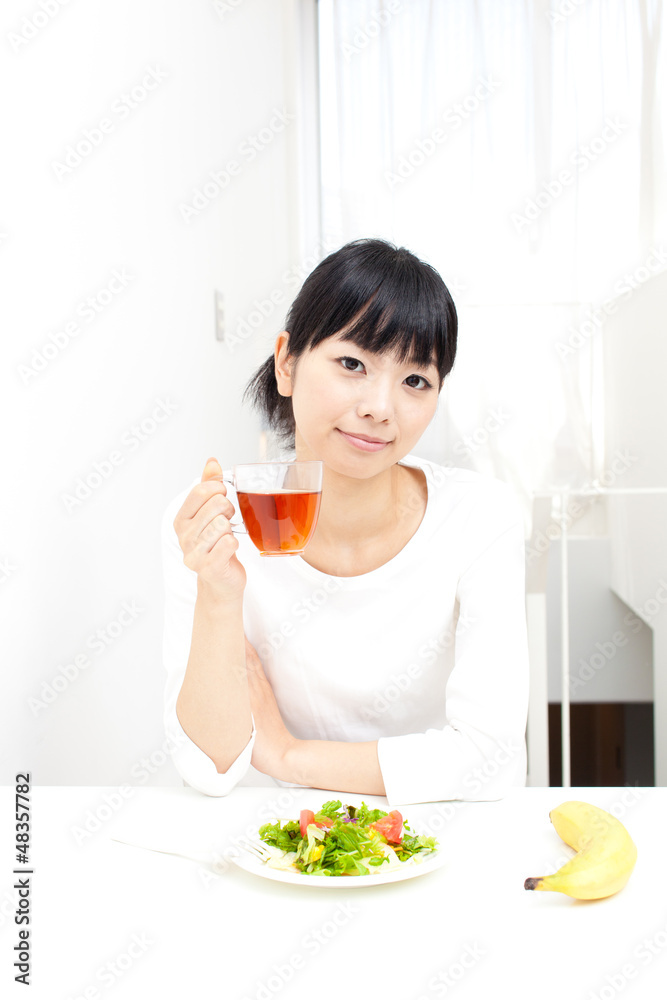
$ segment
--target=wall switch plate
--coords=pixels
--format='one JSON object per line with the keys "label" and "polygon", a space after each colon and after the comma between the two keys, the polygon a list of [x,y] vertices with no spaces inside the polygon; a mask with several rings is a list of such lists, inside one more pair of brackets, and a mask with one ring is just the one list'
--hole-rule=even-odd
{"label": "wall switch plate", "polygon": [[216,290],[215,293],[215,339],[220,342],[224,342],[225,338],[224,307],[224,299],[222,293]]}

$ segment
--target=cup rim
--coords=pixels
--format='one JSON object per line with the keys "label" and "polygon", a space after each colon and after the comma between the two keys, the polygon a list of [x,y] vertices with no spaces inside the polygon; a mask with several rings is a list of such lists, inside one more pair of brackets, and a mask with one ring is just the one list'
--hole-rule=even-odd
{"label": "cup rim", "polygon": [[276,460],[274,461],[266,462],[242,463],[235,463],[233,466],[234,469],[238,468],[274,465],[303,465],[314,464],[323,465],[323,460],[294,460],[280,461]]}

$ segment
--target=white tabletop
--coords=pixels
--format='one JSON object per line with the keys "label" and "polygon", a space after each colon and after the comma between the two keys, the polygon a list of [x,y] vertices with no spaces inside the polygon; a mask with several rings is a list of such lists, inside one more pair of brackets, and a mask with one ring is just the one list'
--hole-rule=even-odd
{"label": "white tabletop", "polygon": [[[332,798],[389,808],[386,798],[316,790],[240,787],[224,798],[209,798],[189,788],[133,788],[125,798],[117,788],[33,787],[31,846],[31,990],[14,983],[11,952],[18,939],[14,915],[13,788],[3,787],[2,796],[0,927],[3,981],[11,980],[10,994],[39,1000],[179,998],[198,1000],[258,1000],[379,996],[387,1000],[525,998],[657,1000],[667,993],[667,901],[664,848],[667,825],[667,788],[518,788],[500,802],[481,803],[448,802],[398,807],[409,823],[428,823],[448,857],[441,869],[404,882],[346,890],[285,885],[250,874],[224,861],[237,833],[254,833],[271,813],[289,817]],[[584,799],[610,811],[623,821],[638,847],[637,867],[623,891],[605,900],[582,902],[554,893],[524,891],[524,879],[554,871],[572,854],[550,826],[549,810],[567,799]],[[152,852],[116,842],[113,837],[202,858],[201,862]],[[210,867],[216,860],[225,869],[217,876]]]}

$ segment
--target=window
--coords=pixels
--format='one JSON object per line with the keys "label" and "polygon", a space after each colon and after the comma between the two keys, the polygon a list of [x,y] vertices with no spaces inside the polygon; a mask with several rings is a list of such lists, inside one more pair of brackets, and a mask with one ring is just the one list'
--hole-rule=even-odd
{"label": "window", "polygon": [[436,461],[473,468],[509,481],[527,501],[533,490],[587,486],[605,470],[603,350],[605,320],[624,306],[636,287],[664,266],[655,250],[667,244],[664,149],[665,47],[658,0],[550,0],[410,1],[319,0],[322,223],[323,245],[336,246],[360,236],[380,236],[409,248],[438,268],[453,295],[460,315],[460,351],[453,373],[445,383],[437,415],[420,445],[420,454]]}

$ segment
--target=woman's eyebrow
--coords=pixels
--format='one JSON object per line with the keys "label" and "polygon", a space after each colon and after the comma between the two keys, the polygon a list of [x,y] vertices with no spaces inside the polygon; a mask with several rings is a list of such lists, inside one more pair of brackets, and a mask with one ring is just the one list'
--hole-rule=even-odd
{"label": "woman's eyebrow", "polygon": [[437,374],[439,371],[436,362],[432,360],[429,362],[420,364],[416,359],[409,359],[406,361],[398,363],[403,367],[408,368],[408,367],[420,369],[424,371],[428,371],[432,368]]}
{"label": "woman's eyebrow", "polygon": [[[351,349],[354,346],[357,350],[374,357],[386,353],[383,351],[374,351],[355,340],[350,337],[346,338],[342,333],[335,333],[330,339],[337,349],[349,345]],[[415,358],[409,358],[404,361],[397,361],[395,362],[403,368],[418,368],[422,371],[428,371],[432,368],[439,378],[440,372],[437,362],[433,359],[425,363],[420,364]],[[391,356],[396,357],[396,350],[386,352]]]}
{"label": "woman's eyebrow", "polygon": [[[372,351],[353,340],[349,339],[345,340],[337,337],[330,338],[336,341],[336,348],[350,345],[350,348],[354,347],[360,351],[374,357],[375,357],[385,352]],[[426,371],[432,369],[439,375],[439,370],[436,362],[432,360],[426,364],[421,364],[412,358],[405,361],[396,363],[405,368],[419,368]],[[389,352],[390,356],[394,352]]]}

